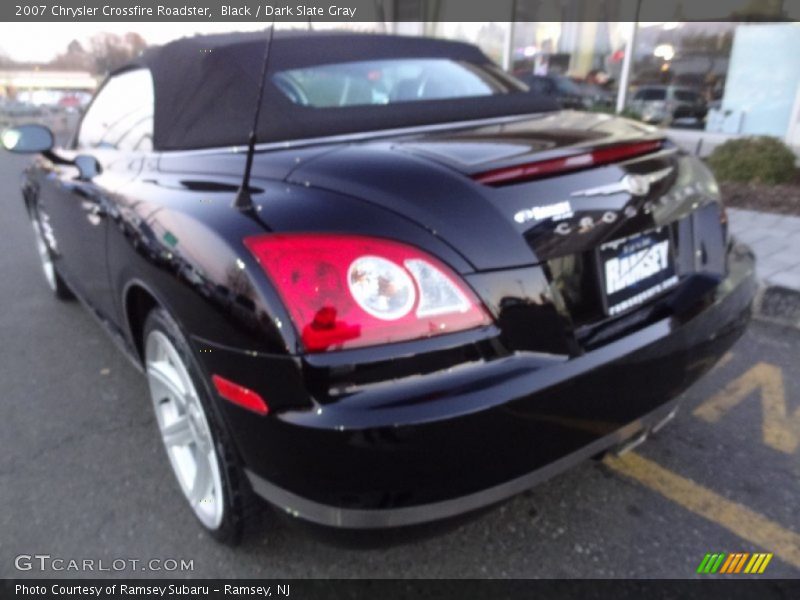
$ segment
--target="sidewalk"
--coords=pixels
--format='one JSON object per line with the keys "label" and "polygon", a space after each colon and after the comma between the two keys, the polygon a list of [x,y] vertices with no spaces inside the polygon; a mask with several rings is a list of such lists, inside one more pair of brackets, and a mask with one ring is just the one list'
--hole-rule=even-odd
{"label": "sidewalk", "polygon": [[691,154],[699,156],[703,158],[707,157],[716,147],[729,140],[734,139],[741,136],[689,129],[677,128],[670,128],[665,130],[669,138],[683,149]]}
{"label": "sidewalk", "polygon": [[731,233],[743,242],[751,246],[755,253],[757,261],[757,276],[767,286],[778,286],[800,291],[800,217],[740,209],[727,208]]}
{"label": "sidewalk", "polygon": [[[691,154],[705,158],[709,156],[716,147],[729,140],[747,136],[736,134],[727,134],[694,129],[682,128],[677,128],[673,127],[664,130],[668,137],[684,150]],[[791,146],[799,158],[800,158],[800,146]]]}

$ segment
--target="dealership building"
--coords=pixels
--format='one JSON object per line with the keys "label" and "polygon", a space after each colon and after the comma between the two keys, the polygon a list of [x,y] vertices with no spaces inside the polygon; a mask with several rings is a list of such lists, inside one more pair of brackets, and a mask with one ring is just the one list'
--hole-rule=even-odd
{"label": "dealership building", "polygon": [[[448,0],[439,1],[438,22],[389,24],[394,32],[459,39],[480,45],[489,56],[517,75],[532,74],[551,78],[566,77],[577,83],[599,84],[617,112],[629,108],[637,90],[644,86],[681,88],[701,95],[709,111],[704,121],[691,128],[693,135],[719,141],[733,135],[770,135],[800,149],[800,25],[792,20],[800,18],[800,3],[775,1],[756,4],[761,13],[753,15],[746,12],[754,4],[748,0],[728,0],[731,21],[702,21],[706,3],[677,0],[603,0],[565,3],[554,0],[495,0],[506,7],[509,21],[476,23],[447,21]],[[652,16],[674,15],[675,21],[647,21]],[[614,21],[620,15],[631,15],[631,21]],[[396,0],[397,11],[411,2]],[[764,7],[773,11],[764,14]]]}

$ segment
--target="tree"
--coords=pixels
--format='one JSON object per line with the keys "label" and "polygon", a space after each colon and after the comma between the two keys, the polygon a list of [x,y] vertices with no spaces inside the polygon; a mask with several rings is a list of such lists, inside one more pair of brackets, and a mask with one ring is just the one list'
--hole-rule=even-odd
{"label": "tree", "polygon": [[68,44],[66,52],[59,54],[49,65],[55,68],[64,69],[90,71],[94,69],[93,58],[89,55],[78,40],[73,40]]}
{"label": "tree", "polygon": [[147,43],[139,33],[133,32],[129,32],[124,35],[124,40],[130,50],[132,58],[138,55],[147,48]]}
{"label": "tree", "polygon": [[93,36],[90,40],[90,50],[94,63],[94,71],[98,74],[106,74],[123,66],[141,53],[147,46],[146,42],[139,34],[130,32],[121,37],[111,33],[101,32]]}

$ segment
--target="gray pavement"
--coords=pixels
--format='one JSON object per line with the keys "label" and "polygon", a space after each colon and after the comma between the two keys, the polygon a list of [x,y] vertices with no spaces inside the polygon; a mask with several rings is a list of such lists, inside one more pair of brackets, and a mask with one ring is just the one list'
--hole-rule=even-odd
{"label": "gray pavement", "polygon": [[766,286],[777,286],[800,291],[800,217],[748,210],[728,208],[730,231],[739,239],[752,247],[757,257],[757,273]]}
{"label": "gray pavement", "polygon": [[[104,573],[61,571],[16,571],[15,556],[38,553],[66,559],[181,559],[193,561],[193,571],[178,572],[123,570],[124,576],[273,577],[691,577],[706,552],[775,552],[764,577],[800,577],[800,459],[795,443],[800,432],[800,331],[756,321],[724,362],[684,394],[684,406],[674,422],[634,452],[639,462],[616,464],[587,462],[475,518],[443,527],[426,527],[405,535],[379,533],[358,536],[313,530],[267,511],[260,526],[236,549],[220,546],[201,531],[183,501],[164,458],[142,377],[129,365],[86,312],[77,303],[60,303],[48,295],[17,190],[23,160],[0,154],[3,215],[0,224],[0,486],[0,577],[108,575]],[[736,400],[732,406],[718,407],[720,397]],[[669,472],[667,489],[654,485]],[[637,473],[636,464],[651,466]]]}

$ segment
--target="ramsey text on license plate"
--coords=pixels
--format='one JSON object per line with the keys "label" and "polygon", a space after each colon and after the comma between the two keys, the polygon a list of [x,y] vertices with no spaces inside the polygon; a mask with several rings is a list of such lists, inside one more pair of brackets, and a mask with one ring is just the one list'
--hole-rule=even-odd
{"label": "ramsey text on license plate", "polygon": [[605,280],[605,291],[609,300],[617,300],[607,308],[609,315],[615,315],[644,302],[676,284],[678,280],[671,261],[669,240],[661,240],[626,255],[610,258],[604,262]]}

